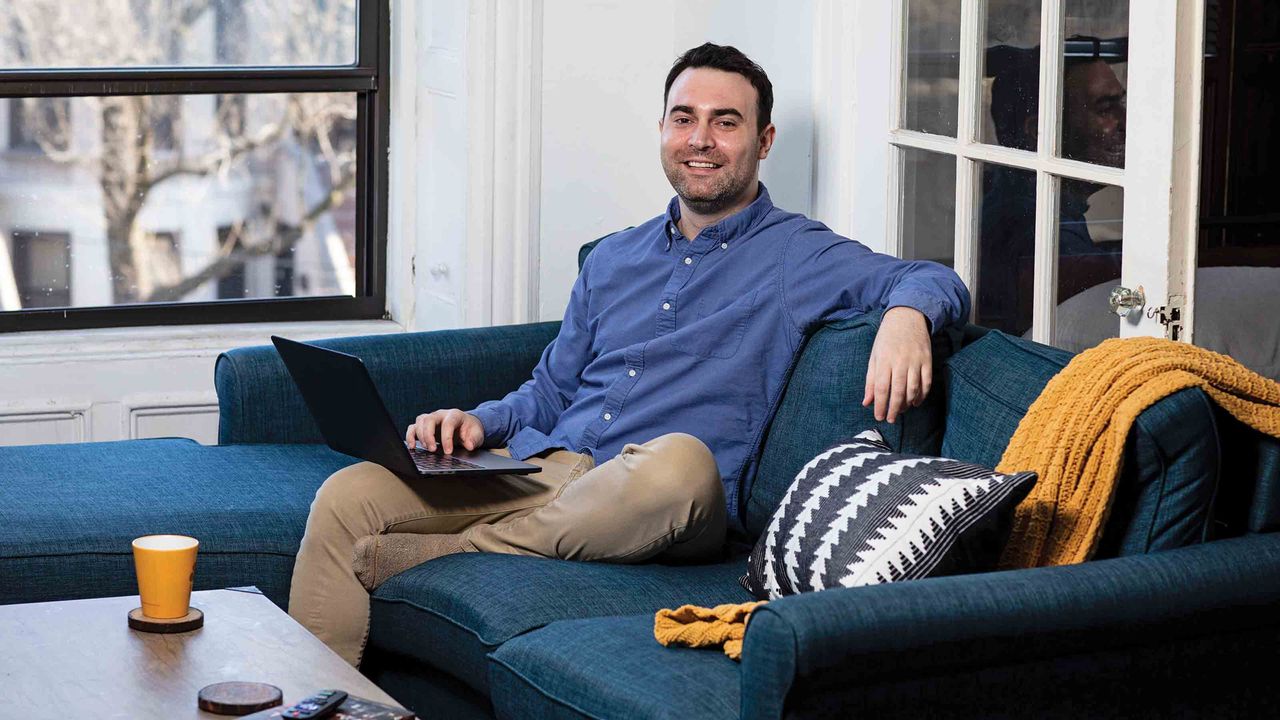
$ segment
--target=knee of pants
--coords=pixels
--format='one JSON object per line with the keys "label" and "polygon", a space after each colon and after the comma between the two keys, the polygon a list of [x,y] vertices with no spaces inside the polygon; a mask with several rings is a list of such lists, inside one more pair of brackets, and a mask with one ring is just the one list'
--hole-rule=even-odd
{"label": "knee of pants", "polygon": [[388,483],[401,481],[380,465],[364,462],[343,468],[329,476],[317,491],[313,504],[312,511],[347,517],[357,513],[367,516],[371,514],[373,500]]}
{"label": "knee of pants", "polygon": [[691,435],[683,433],[671,433],[659,437],[645,444],[652,452],[647,458],[648,462],[642,471],[644,476],[643,485],[651,497],[663,502],[669,502],[687,499],[702,507],[717,508],[724,506],[723,487],[718,467],[713,454],[702,441]]}

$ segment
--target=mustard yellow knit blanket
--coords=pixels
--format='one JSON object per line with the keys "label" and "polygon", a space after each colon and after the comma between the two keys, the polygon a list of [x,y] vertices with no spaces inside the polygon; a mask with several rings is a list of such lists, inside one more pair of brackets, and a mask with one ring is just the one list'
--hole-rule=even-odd
{"label": "mustard yellow knit blanket", "polygon": [[1002,569],[1080,563],[1090,558],[1095,551],[1114,496],[1127,434],[1140,412],[1157,401],[1183,388],[1200,387],[1235,418],[1263,433],[1280,438],[1280,384],[1247,369],[1230,357],[1183,343],[1153,338],[1110,339],[1074,357],[1046,386],[1019,425],[997,468],[1001,472],[1035,470],[1040,479],[1017,509],[1013,529],[1000,560]]}
{"label": "mustard yellow knit blanket", "polygon": [[691,605],[685,605],[673,610],[664,608],[656,613],[654,634],[658,642],[665,646],[708,647],[723,646],[723,650],[728,657],[735,660],[740,659],[746,626],[752,611],[764,601],[738,604],[727,604],[709,608]]}

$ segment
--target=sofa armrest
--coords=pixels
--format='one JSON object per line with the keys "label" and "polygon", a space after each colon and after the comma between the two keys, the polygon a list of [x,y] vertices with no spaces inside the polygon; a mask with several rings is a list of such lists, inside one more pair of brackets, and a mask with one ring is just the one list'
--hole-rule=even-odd
{"label": "sofa armrest", "polygon": [[[361,357],[398,427],[405,427],[420,413],[450,407],[469,409],[483,401],[499,398],[528,380],[545,347],[555,338],[560,322],[425,332],[323,339],[313,343]],[[266,443],[323,443],[320,433],[273,345],[238,348],[221,354],[215,363],[215,385],[219,401],[219,444]]]}
{"label": "sofa armrest", "polygon": [[[1041,698],[1046,687],[1069,680],[1087,688],[1123,680],[1135,694],[1144,683],[1169,687],[1207,673],[1243,681],[1251,660],[1232,646],[1255,644],[1274,657],[1280,602],[1280,534],[1266,534],[1208,543],[1160,553],[1089,562],[1081,565],[958,576],[811,593],[777,600],[755,611],[750,622],[743,651],[742,718],[777,718],[796,705],[866,709],[866,697],[898,703],[912,694],[933,693],[932,704],[956,686],[971,694]],[[1133,674],[1141,666],[1173,677],[1112,677],[1118,666]],[[964,678],[948,687],[944,679],[957,676]]]}

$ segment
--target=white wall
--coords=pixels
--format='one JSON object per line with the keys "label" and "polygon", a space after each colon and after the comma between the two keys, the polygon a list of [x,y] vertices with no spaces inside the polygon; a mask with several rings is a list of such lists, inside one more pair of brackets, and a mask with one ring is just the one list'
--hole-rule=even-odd
{"label": "white wall", "polygon": [[779,130],[774,150],[762,166],[762,178],[779,207],[810,214],[812,205],[812,45],[814,9],[812,0],[652,0],[640,3],[629,0],[546,0],[543,19],[541,229],[538,314],[541,319],[560,319],[577,271],[577,248],[587,241],[661,214],[673,194],[659,163],[657,123],[661,114],[664,77],[679,53],[708,41],[736,46],[764,68],[775,87],[773,119]]}

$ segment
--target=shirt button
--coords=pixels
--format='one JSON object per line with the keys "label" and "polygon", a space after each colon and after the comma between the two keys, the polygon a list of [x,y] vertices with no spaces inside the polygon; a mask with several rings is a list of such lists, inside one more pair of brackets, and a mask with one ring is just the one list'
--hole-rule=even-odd
{"label": "shirt button", "polygon": [[628,376],[632,377],[636,376],[636,370],[632,369],[628,371]]}
{"label": "shirt button", "polygon": [[690,257],[686,257],[685,259],[684,257],[684,263],[689,266],[692,262],[692,258]]}
{"label": "shirt button", "polygon": [[604,420],[609,421],[612,419],[612,415],[609,413],[605,413],[603,416]]}
{"label": "shirt button", "polygon": [[727,249],[728,246],[727,243],[721,243],[721,246],[720,244],[721,249]]}
{"label": "shirt button", "polygon": [[662,305],[662,309],[665,310],[670,310],[671,306],[669,302],[664,302]]}

